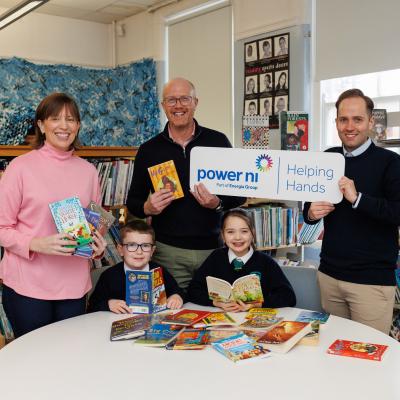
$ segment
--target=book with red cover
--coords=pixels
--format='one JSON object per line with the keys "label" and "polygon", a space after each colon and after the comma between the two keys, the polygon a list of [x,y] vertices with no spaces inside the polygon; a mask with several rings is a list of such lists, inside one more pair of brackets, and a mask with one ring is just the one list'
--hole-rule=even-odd
{"label": "book with red cover", "polygon": [[204,318],[208,316],[211,312],[207,311],[194,310],[188,309],[183,309],[178,312],[174,314],[168,315],[161,323],[181,325],[186,326],[190,326],[200,321]]}
{"label": "book with red cover", "polygon": [[377,361],[381,361],[384,354],[388,347],[387,345],[375,344],[364,342],[351,341],[338,339],[331,344],[327,351],[328,354],[340,355],[343,356],[359,358],[373,360]]}

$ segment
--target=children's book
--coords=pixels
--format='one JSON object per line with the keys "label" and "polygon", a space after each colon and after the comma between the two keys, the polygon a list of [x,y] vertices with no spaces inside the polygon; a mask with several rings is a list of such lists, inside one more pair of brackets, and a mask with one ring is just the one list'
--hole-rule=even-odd
{"label": "children's book", "polygon": [[269,350],[265,349],[261,346],[255,343],[253,339],[242,333],[240,333],[233,336],[212,343],[212,347],[219,352],[234,362],[237,362],[259,358],[264,358],[270,356]]}
{"label": "children's book", "polygon": [[120,320],[114,321],[111,328],[110,339],[112,341],[132,339],[140,336],[144,335],[146,330],[150,328],[152,321],[151,315],[137,315],[131,317]]}
{"label": "children's book", "polygon": [[126,304],[129,306],[133,313],[157,313],[166,309],[167,307],[167,299],[164,282],[162,271],[160,267],[154,269],[149,271],[131,270],[126,272]]}
{"label": "children's book", "polygon": [[279,113],[280,122],[281,138],[281,149],[283,150],[308,151],[308,114],[304,112],[290,111],[283,111]]}
{"label": "children's book", "polygon": [[186,329],[179,334],[174,342],[171,342],[167,349],[172,350],[201,350],[205,348],[209,341],[209,332],[203,329]]}
{"label": "children's book", "polygon": [[[209,335],[208,338],[208,344],[211,344],[222,339],[226,338],[231,337],[236,334],[242,333],[236,326],[236,330],[230,330],[220,329],[216,328],[212,330],[208,330]],[[247,333],[243,331],[243,334],[244,332],[247,336]]]}
{"label": "children's book", "polygon": [[168,324],[173,324],[185,326],[191,326],[199,322],[210,314],[212,314],[208,311],[204,311],[188,309],[183,309],[175,313],[167,316],[162,322]]}
{"label": "children's book", "polygon": [[329,313],[312,311],[301,311],[296,319],[296,321],[307,322],[311,322],[316,320],[320,322],[321,324],[325,324],[327,321],[330,315]]}
{"label": "children's book", "polygon": [[169,189],[174,195],[176,199],[184,197],[183,191],[175,165],[173,160],[170,160],[163,163],[152,166],[148,168],[148,171],[155,191],[162,189]]}
{"label": "children's book", "polygon": [[80,247],[85,246],[92,242],[91,231],[79,199],[78,197],[68,198],[48,204],[57,228],[58,232],[62,233],[66,233],[72,236],[76,240],[78,244],[76,247]]}
{"label": "children's book", "polygon": [[264,149],[269,149],[269,116],[242,116],[242,138],[243,148]]}
{"label": "children's book", "polygon": [[253,329],[267,329],[271,328],[276,325],[283,320],[283,318],[272,315],[264,316],[266,315],[259,315],[247,320],[241,324],[240,323],[240,328]]}
{"label": "children's book", "polygon": [[99,222],[97,227],[96,227],[103,237],[114,223],[115,222],[115,218],[112,213],[107,211],[102,207],[93,201],[91,201],[88,206],[90,210],[100,214]]}
{"label": "children's book", "polygon": [[170,342],[174,340],[185,328],[180,326],[172,325],[168,325],[160,323],[153,325],[147,330],[143,336],[138,338],[134,343],[146,346],[157,347],[164,347]]}
{"label": "children's book", "polygon": [[285,353],[289,351],[299,340],[311,331],[311,325],[310,323],[294,321],[283,321],[265,333],[265,335],[258,339],[257,343],[261,344],[266,348],[272,351],[281,353]]}
{"label": "children's book", "polygon": [[236,321],[228,314],[224,312],[212,312],[205,318],[200,322],[193,325],[194,328],[198,328],[217,327],[222,326],[226,327],[227,326],[232,327],[236,326]]}
{"label": "children's book", "polygon": [[320,330],[320,321],[316,320],[315,320],[311,322],[311,332],[310,332],[301,339],[298,343],[300,345],[316,346],[319,342]]}
{"label": "children's book", "polygon": [[246,303],[262,303],[264,300],[259,277],[253,273],[239,278],[234,281],[232,285],[228,282],[224,280],[210,276],[206,277],[209,296],[211,300],[226,302],[240,300]]}
{"label": "children's book", "polygon": [[388,347],[387,345],[375,344],[368,343],[364,342],[351,341],[338,339],[330,345],[327,351],[329,355],[330,354],[352,357],[373,360],[377,361],[381,361],[384,354]]}
{"label": "children's book", "polygon": [[276,315],[278,312],[278,310],[273,308],[251,308],[247,313],[245,317],[247,319],[251,319],[254,317],[262,316],[266,316],[268,317],[272,315]]}
{"label": "children's book", "polygon": [[374,123],[372,129],[373,135],[373,139],[378,141],[383,140],[385,140],[387,136],[387,113],[386,109],[373,109],[372,112],[372,116],[374,120]]}

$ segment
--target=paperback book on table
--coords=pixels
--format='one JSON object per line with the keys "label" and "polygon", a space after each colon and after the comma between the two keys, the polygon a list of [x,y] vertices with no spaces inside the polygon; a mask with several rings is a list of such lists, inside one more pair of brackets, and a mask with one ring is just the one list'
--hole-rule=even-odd
{"label": "paperback book on table", "polygon": [[203,319],[207,317],[212,312],[206,311],[187,309],[183,309],[175,313],[166,316],[162,322],[166,324],[173,324],[185,326],[191,326],[199,322]]}
{"label": "paperback book on table", "polygon": [[157,313],[166,310],[167,306],[167,299],[163,276],[162,269],[159,267],[149,271],[131,270],[126,272],[126,303],[133,313],[143,313],[147,314],[152,313]]}
{"label": "paperback book on table", "polygon": [[119,320],[113,322],[111,327],[110,340],[112,341],[133,339],[134,338],[144,335],[146,330],[149,329],[152,323],[152,319],[150,315],[138,315]]}
{"label": "paperback book on table", "polygon": [[176,339],[168,344],[166,348],[170,350],[201,350],[205,348],[209,342],[209,332],[203,329],[188,328],[180,332]]}
{"label": "paperback book on table", "polygon": [[181,326],[172,325],[168,325],[159,323],[153,325],[145,332],[143,336],[138,338],[134,343],[140,345],[148,346],[153,347],[164,347],[178,336],[185,328]]}
{"label": "paperback book on table", "polygon": [[269,350],[265,349],[261,346],[256,344],[253,339],[242,333],[240,333],[224,339],[212,343],[212,347],[220,353],[229,359],[234,362],[243,362],[243,361],[261,358],[265,358],[270,356]]}
{"label": "paperback book on table", "polygon": [[257,342],[273,352],[284,353],[288,352],[296,343],[311,331],[311,325],[310,323],[295,321],[283,321],[268,331],[263,336],[259,338]]}
{"label": "paperback book on table", "polygon": [[228,282],[222,279],[210,276],[206,277],[208,292],[210,299],[223,302],[236,301],[240,300],[245,303],[262,303],[264,300],[259,277],[253,273],[239,278],[234,281],[232,285]]}
{"label": "paperback book on table", "polygon": [[215,327],[217,328],[222,326],[223,327],[234,327],[238,324],[237,323],[230,315],[224,312],[212,312],[200,322],[195,324],[194,323],[194,328],[206,328]]}
{"label": "paperback book on table", "polygon": [[351,357],[359,358],[377,361],[381,361],[383,356],[386,351],[388,347],[387,345],[375,344],[364,342],[352,341],[346,340],[338,339],[331,344],[327,351],[329,355],[330,354]]}

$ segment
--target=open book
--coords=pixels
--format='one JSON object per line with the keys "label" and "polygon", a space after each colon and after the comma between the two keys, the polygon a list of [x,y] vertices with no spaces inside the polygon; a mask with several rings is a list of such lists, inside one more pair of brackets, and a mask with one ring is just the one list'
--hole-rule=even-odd
{"label": "open book", "polygon": [[245,303],[262,303],[264,300],[259,277],[253,273],[239,278],[234,281],[232,285],[228,282],[222,279],[216,278],[211,276],[207,276],[206,279],[210,300],[225,302],[242,300]]}

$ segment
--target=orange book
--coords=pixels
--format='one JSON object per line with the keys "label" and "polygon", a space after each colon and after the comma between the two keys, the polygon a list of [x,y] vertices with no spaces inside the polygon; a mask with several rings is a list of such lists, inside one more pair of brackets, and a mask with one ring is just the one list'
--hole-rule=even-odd
{"label": "orange book", "polygon": [[179,198],[184,197],[184,195],[177,171],[173,160],[170,160],[163,163],[152,166],[148,168],[149,174],[155,191],[162,189],[168,189],[174,193],[175,199]]}

